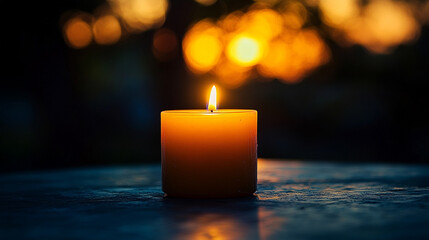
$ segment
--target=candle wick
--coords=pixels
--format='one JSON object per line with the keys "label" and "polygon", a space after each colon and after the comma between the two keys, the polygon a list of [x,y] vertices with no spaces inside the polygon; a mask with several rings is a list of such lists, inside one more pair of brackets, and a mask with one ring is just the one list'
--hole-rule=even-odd
{"label": "candle wick", "polygon": [[210,111],[213,112],[213,110]]}

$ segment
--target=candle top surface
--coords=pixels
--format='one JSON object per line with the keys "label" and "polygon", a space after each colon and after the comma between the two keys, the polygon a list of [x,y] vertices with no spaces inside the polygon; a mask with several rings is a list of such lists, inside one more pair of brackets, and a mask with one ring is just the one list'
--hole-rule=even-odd
{"label": "candle top surface", "polygon": [[239,114],[252,113],[257,112],[256,110],[248,109],[219,109],[212,112],[206,109],[185,109],[181,110],[167,110],[160,112],[163,114],[174,114],[193,115],[210,115],[229,114]]}

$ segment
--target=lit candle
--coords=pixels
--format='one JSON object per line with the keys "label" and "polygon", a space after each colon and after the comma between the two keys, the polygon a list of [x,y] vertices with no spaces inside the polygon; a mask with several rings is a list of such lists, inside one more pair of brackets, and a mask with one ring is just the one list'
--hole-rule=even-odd
{"label": "lit candle", "polygon": [[161,145],[162,167],[162,187],[167,196],[178,197],[234,197],[251,195],[256,191],[257,171],[257,110],[231,109],[218,110],[216,106],[216,89],[213,85],[207,110],[173,110],[161,112]]}

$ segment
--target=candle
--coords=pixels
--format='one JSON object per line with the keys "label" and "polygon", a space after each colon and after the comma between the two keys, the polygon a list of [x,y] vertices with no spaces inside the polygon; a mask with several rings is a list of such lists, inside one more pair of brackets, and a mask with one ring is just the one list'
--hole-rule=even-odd
{"label": "candle", "polygon": [[207,110],[173,110],[161,112],[161,146],[162,168],[162,189],[168,196],[177,197],[235,197],[252,195],[256,191],[257,171],[257,110],[231,109],[217,110],[216,105],[216,89],[213,85]]}

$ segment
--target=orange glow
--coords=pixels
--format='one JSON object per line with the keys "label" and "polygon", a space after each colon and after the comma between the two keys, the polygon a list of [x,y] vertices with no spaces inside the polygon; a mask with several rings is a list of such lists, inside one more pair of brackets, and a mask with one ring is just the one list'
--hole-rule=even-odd
{"label": "orange glow", "polygon": [[330,56],[329,52],[326,45],[316,31],[312,30],[304,30],[300,32],[286,32],[279,38],[271,42],[269,51],[264,57],[258,67],[258,72],[265,77],[273,77],[278,78],[284,82],[289,83],[294,83],[298,81],[309,72],[328,61]]}
{"label": "orange glow", "polygon": [[333,26],[337,26],[345,24],[349,21],[355,18],[359,15],[360,7],[357,0],[320,0],[319,7],[322,14],[322,18],[327,25]]}
{"label": "orange glow", "polygon": [[240,19],[243,17],[243,12],[239,11],[238,11],[230,13],[226,16],[222,17],[218,22],[218,26],[224,30],[226,32],[232,32],[237,30]]}
{"label": "orange glow", "polygon": [[164,28],[156,31],[153,38],[153,52],[156,58],[160,60],[167,60],[173,57],[175,54],[177,50],[177,38],[174,32],[168,29]]}
{"label": "orange glow", "polygon": [[[359,0],[320,0],[320,7],[324,23],[334,28],[333,34],[340,43],[356,43],[362,45],[374,53],[387,53],[400,44],[409,42],[415,39],[418,35],[421,27],[413,15],[411,5],[405,2],[394,1],[390,0],[371,0],[366,6],[361,6]],[[338,32],[344,32],[344,38],[338,37]]]}
{"label": "orange glow", "polygon": [[[276,216],[276,215],[275,211],[267,209],[266,207],[259,207],[257,212],[258,218],[258,225],[259,239],[263,240],[272,239],[273,239],[273,234],[277,232],[284,226],[287,219],[280,217]],[[258,165],[259,163],[261,161],[258,161]]]}
{"label": "orange glow", "polygon": [[[327,62],[330,58],[330,51],[321,36],[314,30],[303,28],[308,18],[308,12],[305,5],[298,1],[275,2],[271,1],[259,1],[248,8],[248,12],[236,11],[220,18],[216,23],[206,20],[202,20],[189,30],[183,41],[184,57],[189,69],[196,73],[212,73],[218,81],[228,88],[236,88],[244,84],[247,80],[255,75],[255,68],[260,75],[269,78],[277,78],[286,83],[296,83],[313,70]],[[211,31],[215,33],[208,35],[216,42],[215,47],[208,47],[211,43],[202,37]],[[269,5],[274,9],[268,8]]]}
{"label": "orange glow", "polygon": [[[330,57],[330,52],[328,47],[316,31],[302,28],[306,22],[308,13],[306,7],[298,1],[279,2],[275,4],[260,1],[250,7],[248,12],[235,11],[223,17],[215,24],[206,20],[201,21],[188,31],[183,43],[185,59],[188,66],[192,71],[199,73],[211,72],[225,86],[229,88],[236,88],[244,84],[249,78],[253,77],[256,69],[259,74],[268,78],[277,78],[286,83],[293,83],[297,82],[310,72],[328,61]],[[210,29],[217,29],[216,38],[219,42],[220,49],[216,48],[216,57],[205,69],[203,64],[196,64],[192,59],[203,59],[207,57],[207,44],[201,44],[201,47],[195,48],[195,53],[185,48],[190,38],[195,32],[200,34]],[[278,11],[266,7],[277,5]]]}
{"label": "orange glow", "polygon": [[71,47],[77,49],[83,48],[87,46],[91,43],[92,39],[92,33],[90,25],[80,17],[75,17],[65,23],[64,28],[64,35],[66,42]]}
{"label": "orange glow", "polygon": [[269,40],[277,36],[282,32],[283,24],[283,20],[281,15],[277,12],[273,10],[269,9],[261,9],[255,10],[249,12],[241,18],[239,25],[240,31],[244,32],[248,35],[254,38],[257,38],[261,40]]}
{"label": "orange glow", "polygon": [[283,39],[279,38],[281,39],[277,39],[270,43],[270,47],[269,50],[263,59],[258,67],[260,74],[266,77],[272,77],[270,78],[280,77],[289,72],[286,66],[290,65],[290,61],[292,60],[292,53],[290,49],[290,45],[286,43]]}
{"label": "orange glow", "polygon": [[216,88],[213,84],[213,86],[211,90],[209,101],[208,107],[208,111],[213,111],[217,110],[216,103],[217,105],[217,97]]}
{"label": "orange glow", "polygon": [[382,0],[378,0],[376,1],[372,1],[365,9],[363,26],[366,30],[367,39],[363,36],[359,36],[355,35],[357,41],[361,43],[371,50],[375,52],[383,53],[388,51],[391,47],[399,44],[409,42],[417,37],[419,30],[419,25],[412,15],[410,7],[404,3]]}
{"label": "orange glow", "polygon": [[116,43],[120,38],[121,36],[121,27],[117,18],[111,15],[107,15],[97,19],[93,26],[94,39],[98,44],[105,45]]}
{"label": "orange glow", "polygon": [[[176,239],[199,240],[220,240],[243,239],[253,239],[258,233],[257,228],[249,229],[243,222],[243,221],[233,214],[223,214],[208,212],[210,213],[202,213],[185,220],[183,223],[184,231],[181,231],[179,237]],[[257,214],[251,214],[250,219],[253,221],[257,222]]]}
{"label": "orange glow", "polygon": [[249,68],[245,68],[238,65],[232,62],[225,58],[222,58],[213,70],[214,73],[219,81],[225,86],[231,89],[239,87],[245,83],[251,72]]}
{"label": "orange glow", "polygon": [[220,39],[221,34],[221,30],[208,20],[203,20],[191,28],[185,36],[182,44],[185,60],[188,65],[194,72],[198,73],[202,73],[206,72],[210,70],[217,64],[222,52],[223,45]]}
{"label": "orange glow", "polygon": [[382,52],[392,46],[402,43],[408,42],[414,39],[418,33],[418,24],[412,15],[410,7],[408,5],[397,2],[381,0],[371,2],[365,10],[365,17],[367,20],[367,27],[373,38],[366,46],[375,51],[379,50]]}
{"label": "orange glow", "polygon": [[308,13],[307,10],[303,4],[299,2],[290,2],[286,5],[285,5],[282,11],[283,18],[285,27],[292,29],[301,29],[305,22],[306,22]]}
{"label": "orange glow", "polygon": [[126,29],[131,32],[140,32],[146,30],[150,28],[159,26],[163,24],[165,20],[165,16],[168,8],[168,0],[110,0],[110,3],[113,9],[124,21]]}
{"label": "orange glow", "polygon": [[202,5],[207,6],[209,6],[215,3],[217,0],[194,0],[197,2]]}
{"label": "orange glow", "polygon": [[226,54],[229,59],[234,62],[241,66],[246,67],[252,66],[257,64],[262,57],[262,53],[261,44],[254,38],[244,35],[238,35],[232,39],[228,45],[226,50]]}

